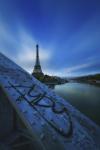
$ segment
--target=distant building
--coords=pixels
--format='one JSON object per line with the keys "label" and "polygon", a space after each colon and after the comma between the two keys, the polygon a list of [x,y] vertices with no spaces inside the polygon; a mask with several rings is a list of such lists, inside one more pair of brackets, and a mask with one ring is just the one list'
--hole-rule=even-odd
{"label": "distant building", "polygon": [[43,76],[44,75],[41,68],[39,56],[39,45],[37,43],[36,48],[36,60],[34,68],[32,75],[36,77],[39,76]]}

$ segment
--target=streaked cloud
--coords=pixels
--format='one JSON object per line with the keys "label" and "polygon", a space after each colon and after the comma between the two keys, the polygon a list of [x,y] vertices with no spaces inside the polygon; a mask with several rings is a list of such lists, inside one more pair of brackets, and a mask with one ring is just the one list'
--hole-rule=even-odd
{"label": "streaked cloud", "polygon": [[43,2],[38,1],[29,1],[27,6],[27,1],[20,2],[16,0],[10,0],[9,5],[6,1],[2,1],[0,5],[0,51],[6,55],[11,59],[28,71],[32,72],[34,66],[35,60],[35,45],[38,43],[40,46],[40,60],[43,71],[47,74],[63,76],[84,74],[94,72],[100,72],[100,30],[100,14],[99,1],[91,2],[91,6],[89,1],[77,2],[73,0],[73,5],[70,0],[62,2],[59,1],[58,4],[52,0],[50,2],[43,0]]}
{"label": "streaked cloud", "polygon": [[[36,54],[36,47],[37,41],[32,36],[27,33],[28,32],[22,29],[24,28],[20,28],[17,34],[17,40],[15,40],[15,38],[11,33],[6,27],[3,23],[2,23],[0,27],[0,51],[6,55],[18,64],[28,71],[30,70],[31,71],[33,70],[34,62],[35,64]],[[52,57],[52,53],[49,49],[43,48],[42,44],[40,44],[40,48],[39,50],[41,63],[44,64],[48,62],[51,58]],[[13,54],[12,56],[12,51],[15,51],[15,50],[14,48],[11,52],[8,48],[4,47],[3,41],[5,44],[6,42],[11,43],[13,49],[13,44],[16,48],[16,50],[15,55]]]}
{"label": "streaked cloud", "polygon": [[67,72],[65,73],[71,73],[75,71],[81,70],[85,68],[87,68],[93,65],[95,63],[90,62],[92,63],[88,62],[90,63],[85,63],[71,67],[70,67],[66,69],[63,69]]}
{"label": "streaked cloud", "polygon": [[[78,72],[81,72],[80,75],[83,75],[85,70],[85,74],[89,74],[90,73],[86,71],[89,70],[93,67],[96,62],[95,63],[93,62],[88,62],[86,63],[80,64],[72,66],[73,67],[70,67],[66,68],[68,67],[64,68],[55,70],[51,69],[52,70],[49,69],[45,70],[45,73],[52,75],[58,76],[56,75],[65,77],[74,76],[78,76]],[[92,69],[92,70],[89,72],[93,74],[94,73],[98,73]],[[98,63],[97,65],[99,65]]]}
{"label": "streaked cloud", "polygon": [[[24,47],[22,47],[21,51],[18,53],[14,59],[14,61],[20,65],[25,69],[28,71],[31,70],[32,72],[33,68],[34,64],[35,64],[36,54],[36,50],[35,45],[31,47],[30,45],[24,45]],[[52,55],[49,50],[41,48],[40,47],[40,52],[39,50],[41,64],[49,63],[47,62],[51,59]]]}

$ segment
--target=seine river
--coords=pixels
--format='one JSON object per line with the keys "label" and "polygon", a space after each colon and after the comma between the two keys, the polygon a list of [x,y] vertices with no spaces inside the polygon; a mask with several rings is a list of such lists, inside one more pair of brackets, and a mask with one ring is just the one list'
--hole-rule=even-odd
{"label": "seine river", "polygon": [[57,85],[55,86],[55,90],[57,94],[61,96],[68,101],[69,101],[69,103],[76,107],[76,108],[82,112],[90,118],[99,125],[100,125],[100,87],[95,87],[97,86],[87,84],[79,83],[65,83],[67,84]]}

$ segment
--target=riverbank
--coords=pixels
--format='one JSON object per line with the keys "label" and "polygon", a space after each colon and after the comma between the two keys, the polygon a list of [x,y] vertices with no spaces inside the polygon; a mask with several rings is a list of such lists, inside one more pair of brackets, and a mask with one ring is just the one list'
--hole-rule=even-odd
{"label": "riverbank", "polygon": [[90,75],[78,77],[73,78],[72,80],[79,83],[84,83],[93,85],[98,86],[100,86],[100,74],[98,73],[99,74]]}
{"label": "riverbank", "polygon": [[93,85],[99,87],[100,87],[100,81],[96,81],[88,80],[73,80],[73,82],[80,83]]}

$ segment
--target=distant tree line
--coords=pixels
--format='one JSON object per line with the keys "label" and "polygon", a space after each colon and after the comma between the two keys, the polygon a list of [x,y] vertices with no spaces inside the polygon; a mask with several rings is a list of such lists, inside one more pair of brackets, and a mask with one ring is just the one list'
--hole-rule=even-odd
{"label": "distant tree line", "polygon": [[94,74],[96,75],[91,75],[83,76],[75,78],[75,80],[80,81],[86,81],[93,82],[100,81],[100,74]]}
{"label": "distant tree line", "polygon": [[44,83],[55,83],[60,84],[68,81],[66,80],[56,76],[45,75],[35,74],[34,76],[39,80]]}

